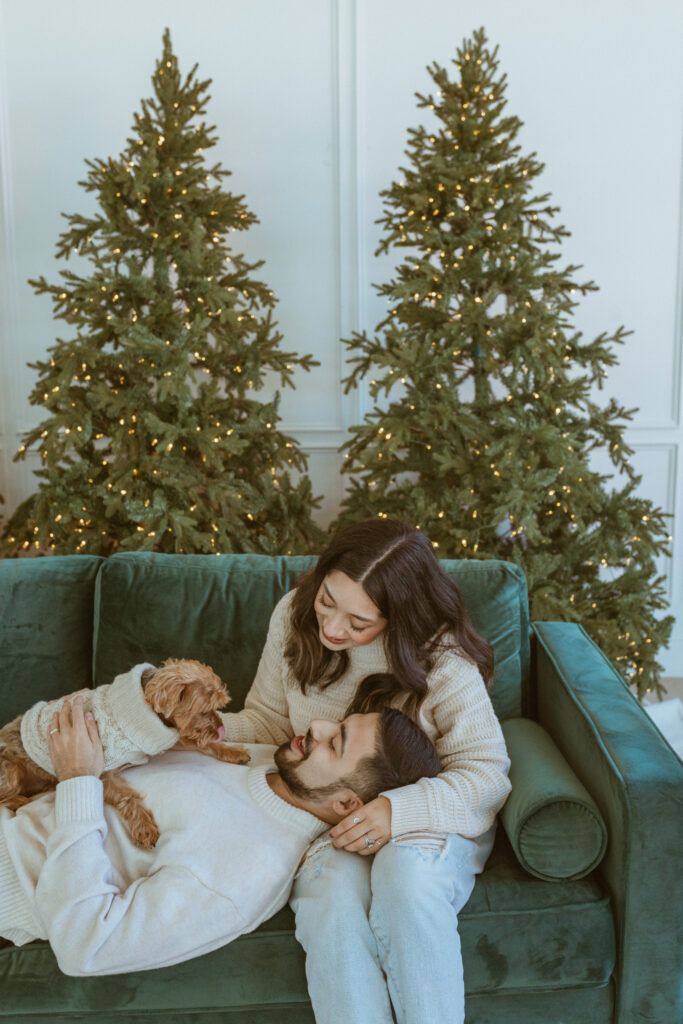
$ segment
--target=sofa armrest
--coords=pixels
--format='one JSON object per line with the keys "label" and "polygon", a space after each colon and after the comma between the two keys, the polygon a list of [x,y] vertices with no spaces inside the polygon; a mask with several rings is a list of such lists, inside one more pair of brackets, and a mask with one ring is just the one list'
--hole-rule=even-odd
{"label": "sofa armrest", "polygon": [[531,714],[546,729],[598,805],[608,827],[608,849],[598,871],[611,894],[616,925],[618,978],[615,1023],[624,1024],[666,1024],[683,1019],[681,984],[683,938],[680,877],[683,836],[681,801],[683,794],[683,765],[603,653],[581,627],[570,623],[533,623]]}

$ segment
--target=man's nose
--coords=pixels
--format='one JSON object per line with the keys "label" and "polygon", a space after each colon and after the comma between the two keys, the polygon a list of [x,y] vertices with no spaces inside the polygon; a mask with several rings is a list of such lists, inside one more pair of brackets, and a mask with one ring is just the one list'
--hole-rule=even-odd
{"label": "man's nose", "polygon": [[312,720],[309,726],[309,731],[314,741],[317,742],[328,739],[337,731],[339,727],[337,723],[327,720]]}

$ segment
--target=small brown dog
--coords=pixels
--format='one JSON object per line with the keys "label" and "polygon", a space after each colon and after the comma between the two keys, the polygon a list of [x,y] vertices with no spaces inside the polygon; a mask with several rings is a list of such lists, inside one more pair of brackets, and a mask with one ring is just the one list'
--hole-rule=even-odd
{"label": "small brown dog", "polygon": [[[224,729],[218,710],[230,702],[228,692],[216,674],[200,662],[182,659],[167,659],[159,669],[149,665],[138,666],[108,684],[82,692],[84,703],[95,715],[105,755],[105,770],[102,775],[104,801],[116,808],[128,827],[134,843],[143,848],[153,847],[160,836],[156,823],[140,796],[117,771],[125,765],[145,763],[152,756],[172,747],[204,753],[221,761],[236,764],[246,764],[251,757],[244,748],[227,746],[223,743]],[[57,784],[49,754],[47,736],[54,712],[62,706],[64,698],[49,704],[41,702],[0,729],[0,804],[14,811]]]}

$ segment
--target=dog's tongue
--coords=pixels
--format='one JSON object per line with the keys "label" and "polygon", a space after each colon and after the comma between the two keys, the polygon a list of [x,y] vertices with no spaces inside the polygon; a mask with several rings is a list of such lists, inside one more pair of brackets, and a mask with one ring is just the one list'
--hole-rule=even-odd
{"label": "dog's tongue", "polygon": [[225,728],[222,724],[218,729],[218,737],[221,742],[224,739],[225,733]]}

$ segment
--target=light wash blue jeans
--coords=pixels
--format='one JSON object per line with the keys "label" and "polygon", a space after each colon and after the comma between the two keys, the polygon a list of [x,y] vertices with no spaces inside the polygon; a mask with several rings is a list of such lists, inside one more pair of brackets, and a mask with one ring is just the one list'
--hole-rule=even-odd
{"label": "light wash blue jeans", "polygon": [[471,894],[476,875],[482,871],[492,847],[496,827],[475,841],[456,835],[435,835],[420,841],[398,837],[370,858],[328,847],[311,857],[301,868],[295,880],[290,901],[296,916],[296,937],[305,950],[308,986],[317,1024],[392,1024],[394,1017],[399,1024],[461,1024],[464,1020],[464,988],[457,916]]}

